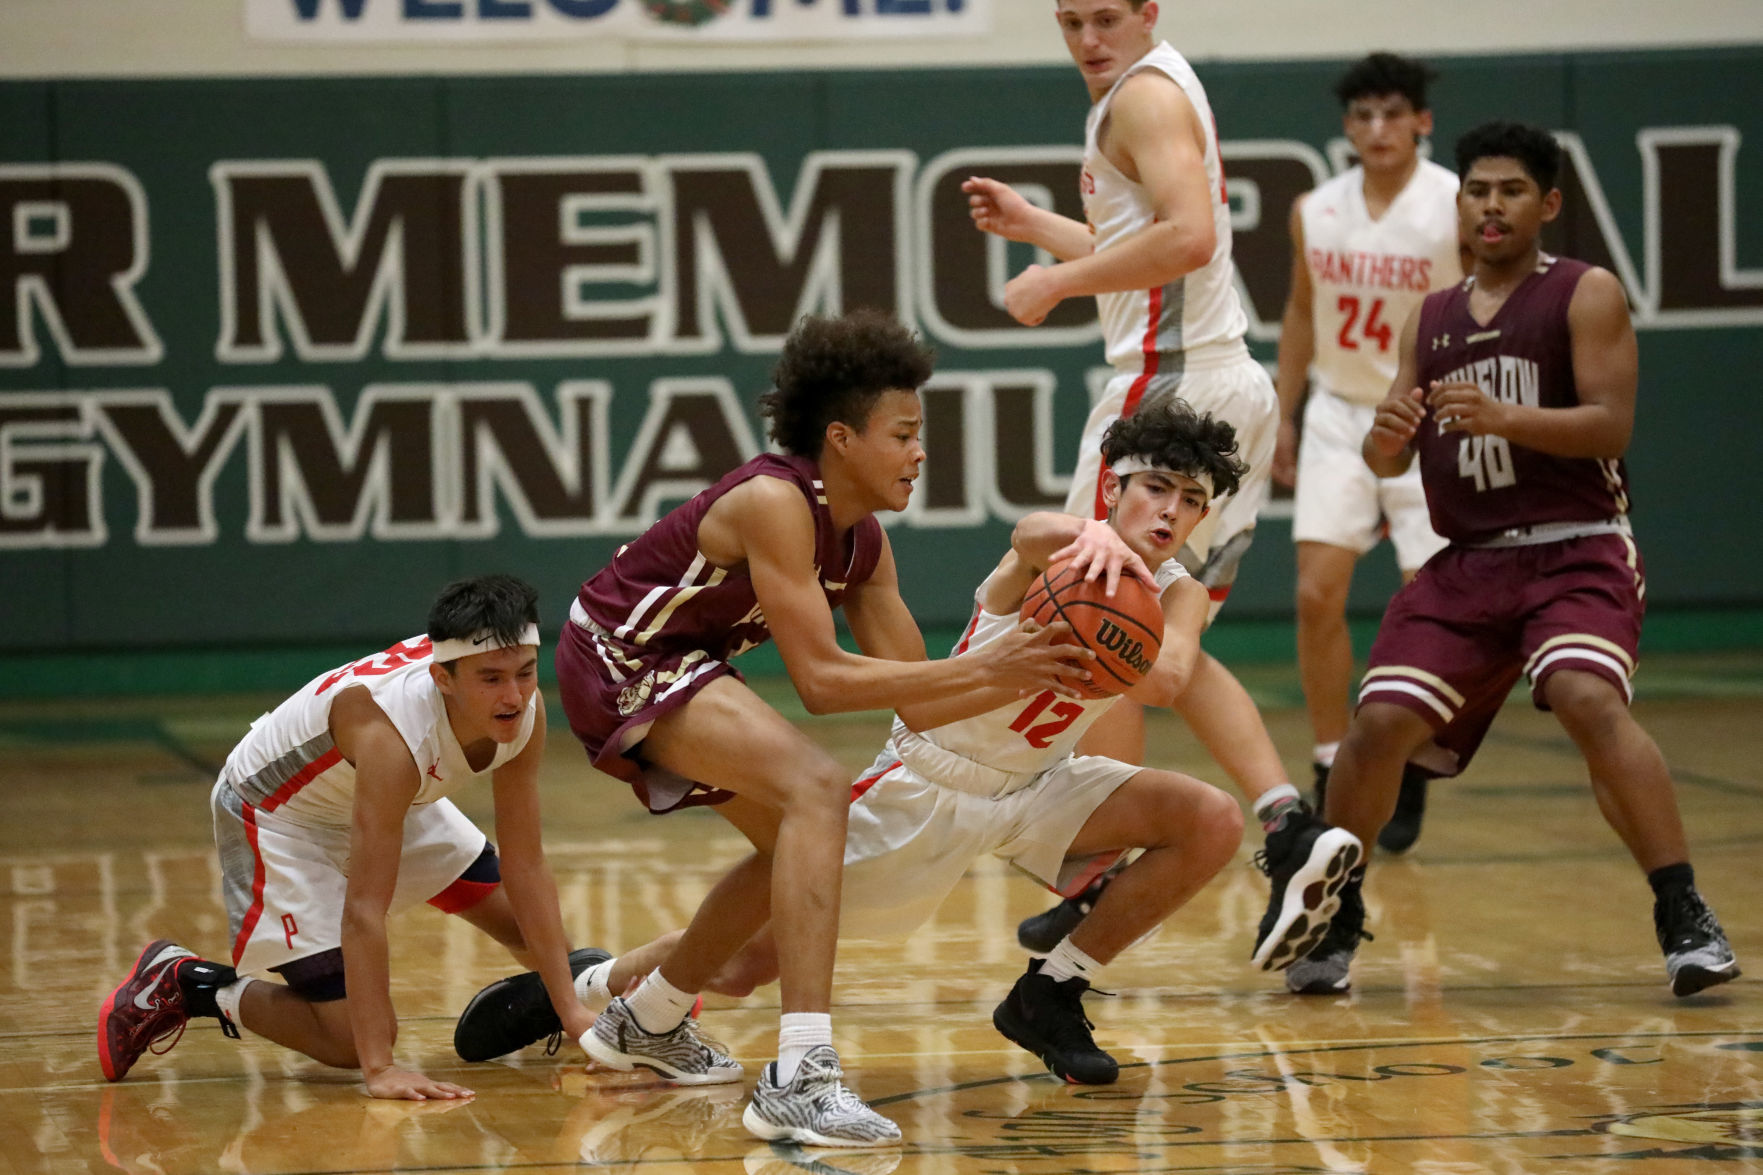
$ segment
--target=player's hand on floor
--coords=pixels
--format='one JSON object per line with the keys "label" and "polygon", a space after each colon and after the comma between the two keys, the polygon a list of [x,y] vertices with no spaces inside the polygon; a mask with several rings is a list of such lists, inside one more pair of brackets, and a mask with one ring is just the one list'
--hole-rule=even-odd
{"label": "player's hand on floor", "polygon": [[365,1076],[368,1094],[375,1098],[419,1101],[468,1098],[475,1097],[474,1091],[451,1083],[432,1079],[418,1073],[391,1066]]}

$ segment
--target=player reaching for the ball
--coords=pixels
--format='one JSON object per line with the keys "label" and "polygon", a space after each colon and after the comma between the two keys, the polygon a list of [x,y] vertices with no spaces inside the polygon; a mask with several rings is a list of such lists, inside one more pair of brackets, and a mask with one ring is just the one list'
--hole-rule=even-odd
{"label": "player reaching for the ball", "polygon": [[[1115,1081],[1119,1066],[1093,1041],[1080,999],[1102,966],[1173,914],[1231,859],[1241,839],[1243,817],[1234,799],[1191,776],[1072,753],[1081,734],[1115,699],[1076,698],[1000,685],[957,697],[898,707],[891,738],[852,788],[844,861],[840,937],[902,939],[930,917],[976,859],[991,852],[1063,895],[1077,892],[1127,850],[1144,849],[1106,890],[1091,913],[1044,959],[1034,959],[992,1017],[997,1028],[1067,1081],[1099,1085]],[[1154,566],[1165,621],[1161,652],[1129,697],[1166,707],[1191,673],[1208,612],[1208,592],[1172,558],[1217,495],[1232,491],[1243,473],[1231,427],[1170,398],[1115,423],[1104,440],[1106,523],[1050,512],[1027,515],[1015,528],[1010,549],[977,590],[973,616],[954,653],[967,657],[1016,631],[1025,597],[1046,567],[1068,560],[1089,578],[1118,583],[1119,594],[1145,590]],[[768,926],[748,943],[706,988],[736,997],[778,977],[778,954]],[[510,1051],[531,1041],[508,1040]]]}

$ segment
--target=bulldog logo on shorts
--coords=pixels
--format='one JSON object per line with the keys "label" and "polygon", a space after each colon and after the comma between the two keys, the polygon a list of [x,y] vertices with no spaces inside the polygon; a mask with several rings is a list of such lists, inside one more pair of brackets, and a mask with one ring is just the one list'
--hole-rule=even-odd
{"label": "bulldog logo on shorts", "polygon": [[628,717],[636,713],[647,704],[654,690],[657,676],[651,672],[621,690],[617,699],[617,707],[621,716]]}

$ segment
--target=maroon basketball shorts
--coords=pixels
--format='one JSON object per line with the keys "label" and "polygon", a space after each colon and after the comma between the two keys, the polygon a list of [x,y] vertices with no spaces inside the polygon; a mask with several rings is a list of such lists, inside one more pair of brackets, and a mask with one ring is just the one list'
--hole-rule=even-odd
{"label": "maroon basketball shorts", "polygon": [[1413,711],[1433,726],[1440,758],[1416,757],[1421,764],[1450,776],[1465,768],[1518,677],[1527,677],[1535,706],[1547,710],[1545,684],[1556,671],[1571,670],[1602,676],[1630,700],[1644,608],[1644,567],[1630,535],[1600,534],[1545,544],[1495,548],[1449,547],[1437,555],[1391,600],[1374,643],[1357,701],[1395,704]]}
{"label": "maroon basketball shorts", "polygon": [[595,766],[629,784],[646,807],[657,814],[684,807],[725,802],[734,794],[689,780],[642,760],[640,743],[656,720],[684,705],[710,682],[724,675],[741,675],[728,664],[699,649],[653,653],[568,622],[562,629],[555,657],[561,700],[572,731],[585,747]]}

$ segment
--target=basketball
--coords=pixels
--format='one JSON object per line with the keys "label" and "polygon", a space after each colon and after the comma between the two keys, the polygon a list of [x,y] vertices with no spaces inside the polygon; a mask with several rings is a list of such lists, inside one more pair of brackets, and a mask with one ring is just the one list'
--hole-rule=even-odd
{"label": "basketball", "polygon": [[1122,694],[1137,684],[1153,666],[1160,651],[1164,620],[1159,597],[1138,578],[1123,574],[1112,599],[1105,595],[1105,578],[1089,582],[1067,560],[1046,568],[1034,581],[1024,600],[1020,615],[1044,625],[1063,620],[1072,628],[1071,642],[1091,649],[1097,656],[1090,669],[1092,681],[1077,686],[1086,696],[1098,698]]}

